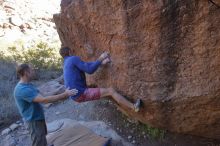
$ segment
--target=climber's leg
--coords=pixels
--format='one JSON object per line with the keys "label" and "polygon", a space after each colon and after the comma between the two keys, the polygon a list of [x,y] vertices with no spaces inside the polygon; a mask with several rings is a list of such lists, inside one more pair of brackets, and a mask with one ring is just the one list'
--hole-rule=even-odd
{"label": "climber's leg", "polygon": [[74,100],[77,102],[84,102],[88,101],[97,100],[101,98],[100,89],[101,88],[87,88],[81,96]]}
{"label": "climber's leg", "polygon": [[139,111],[140,105],[140,99],[137,100],[135,104],[134,104],[130,102],[124,97],[122,96],[118,93],[112,88],[87,88],[81,96],[74,100],[77,102],[84,102],[88,101],[97,100],[101,98],[107,97],[107,96],[111,97],[120,105],[126,108],[128,108],[132,110],[135,110],[137,112]]}
{"label": "climber's leg", "polygon": [[101,98],[108,96],[112,97],[118,104],[124,107],[129,108],[132,110],[135,110],[137,112],[139,111],[140,105],[140,100],[139,98],[135,104],[134,104],[129,101],[124,97],[117,92],[112,88],[100,88],[100,92]]}

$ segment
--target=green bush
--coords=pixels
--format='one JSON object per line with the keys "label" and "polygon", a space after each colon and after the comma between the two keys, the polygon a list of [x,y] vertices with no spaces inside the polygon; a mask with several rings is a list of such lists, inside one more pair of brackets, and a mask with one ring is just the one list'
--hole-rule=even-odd
{"label": "green bush", "polygon": [[163,140],[165,135],[165,130],[160,129],[156,128],[150,126],[145,124],[141,124],[142,129],[146,132],[151,139],[158,139]]}
{"label": "green bush", "polygon": [[41,42],[40,43],[35,46],[36,47],[25,49],[20,50],[15,47],[15,46],[7,48],[10,54],[10,55],[4,57],[8,57],[7,58],[19,63],[19,62],[24,63],[32,64],[35,68],[44,69],[61,69],[62,59],[63,58],[59,57],[58,50],[54,48],[48,47],[49,46],[45,43]]}
{"label": "green bush", "polygon": [[[1,69],[0,76],[0,114],[0,129],[8,124],[13,120],[17,120],[18,116],[18,111],[15,105],[14,99],[13,96],[13,90],[17,82],[15,66],[15,64],[6,61],[3,54],[1,52],[0,58],[1,56],[0,63],[0,71]],[[2,125],[1,123],[2,121],[3,123]]]}

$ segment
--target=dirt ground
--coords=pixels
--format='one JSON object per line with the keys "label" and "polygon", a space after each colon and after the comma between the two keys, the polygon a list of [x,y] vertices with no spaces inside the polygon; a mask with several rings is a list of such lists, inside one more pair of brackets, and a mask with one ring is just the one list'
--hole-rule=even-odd
{"label": "dirt ground", "polygon": [[88,102],[79,104],[74,102],[71,100],[67,100],[58,104],[52,105],[50,108],[46,109],[45,116],[46,114],[46,121],[50,122],[57,119],[66,118],[83,121],[95,121],[93,120],[103,121],[113,129],[121,136],[126,140],[137,146],[215,146],[220,145],[220,141],[214,140],[193,136],[187,135],[177,134],[166,132],[163,139],[153,139],[148,136],[145,130],[141,124],[130,119],[123,115],[116,107],[112,101],[107,100]]}
{"label": "dirt ground", "polygon": [[[114,130],[124,139],[136,146],[220,146],[220,141],[214,140],[198,137],[187,135],[177,134],[166,132],[162,139],[154,139],[150,138],[143,127],[143,125],[128,118],[121,113],[117,108],[112,101],[106,100],[96,101],[81,103],[80,104],[75,102],[70,99],[59,103],[51,105],[49,108],[45,108],[45,112],[46,120],[48,123],[58,119],[62,119],[66,118],[75,120],[80,121],[104,121],[108,126]],[[20,127],[19,129],[11,133],[10,132],[10,136],[15,137],[19,137],[17,142],[17,146],[26,146],[30,145],[30,138],[27,132],[24,127]],[[5,146],[3,142],[0,142],[0,146]],[[0,139],[5,139],[5,137],[0,137]]]}

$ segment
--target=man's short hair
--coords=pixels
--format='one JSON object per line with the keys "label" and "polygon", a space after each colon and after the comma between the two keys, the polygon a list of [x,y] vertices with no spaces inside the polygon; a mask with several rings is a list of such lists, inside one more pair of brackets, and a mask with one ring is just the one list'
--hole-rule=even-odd
{"label": "man's short hair", "polygon": [[18,76],[23,77],[25,73],[25,72],[30,70],[30,66],[27,64],[21,64],[17,66],[16,71]]}
{"label": "man's short hair", "polygon": [[59,52],[60,54],[63,58],[67,56],[70,56],[70,50],[72,50],[68,47],[62,47]]}

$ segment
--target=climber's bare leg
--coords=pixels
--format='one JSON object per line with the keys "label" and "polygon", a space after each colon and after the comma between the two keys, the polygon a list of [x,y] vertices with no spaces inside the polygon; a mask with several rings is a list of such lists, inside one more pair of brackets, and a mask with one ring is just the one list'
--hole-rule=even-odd
{"label": "climber's bare leg", "polygon": [[122,96],[118,93],[112,88],[100,88],[101,99],[102,98],[108,96],[112,97],[119,105],[126,107],[132,110],[134,110],[134,104],[130,102],[124,97]]}

